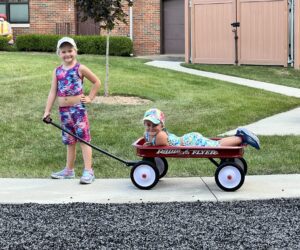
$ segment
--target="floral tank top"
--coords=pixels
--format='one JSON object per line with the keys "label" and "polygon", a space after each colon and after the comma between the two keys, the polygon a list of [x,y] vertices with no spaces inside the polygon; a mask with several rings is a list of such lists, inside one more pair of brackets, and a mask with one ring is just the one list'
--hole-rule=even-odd
{"label": "floral tank top", "polygon": [[80,76],[78,70],[81,64],[77,63],[75,63],[77,64],[73,67],[67,70],[63,69],[63,65],[59,66],[56,70],[56,76],[58,85],[57,88],[57,95],[61,97],[70,96],[74,96],[79,95],[83,93],[83,81]]}

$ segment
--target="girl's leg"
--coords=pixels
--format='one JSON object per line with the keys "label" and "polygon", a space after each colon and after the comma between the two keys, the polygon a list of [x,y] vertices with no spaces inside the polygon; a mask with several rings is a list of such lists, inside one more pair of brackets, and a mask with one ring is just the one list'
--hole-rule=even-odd
{"label": "girl's leg", "polygon": [[86,144],[80,143],[81,146],[84,163],[84,170],[80,179],[80,183],[83,184],[91,184],[94,180],[95,179],[94,172],[92,168],[92,148]]}
{"label": "girl's leg", "polygon": [[242,138],[238,136],[231,136],[229,137],[223,138],[218,142],[220,142],[220,146],[238,146],[242,144]]}
{"label": "girl's leg", "polygon": [[74,144],[67,145],[67,160],[66,167],[69,169],[74,169],[75,162],[76,156],[76,143]]}
{"label": "girl's leg", "polygon": [[83,143],[80,143],[80,144],[82,151],[83,158],[84,162],[84,166],[86,170],[91,170],[92,168],[92,148],[89,146]]}
{"label": "girl's leg", "polygon": [[66,166],[63,170],[51,174],[51,178],[56,179],[70,179],[75,177],[74,167],[76,155],[76,144],[68,144],[67,147],[67,155]]}

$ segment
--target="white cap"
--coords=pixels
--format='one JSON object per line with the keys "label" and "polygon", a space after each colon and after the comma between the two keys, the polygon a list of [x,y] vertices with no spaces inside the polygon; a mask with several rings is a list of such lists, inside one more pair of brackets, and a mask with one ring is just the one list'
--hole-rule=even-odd
{"label": "white cap", "polygon": [[64,37],[60,39],[57,44],[57,53],[58,53],[60,48],[63,43],[67,43],[71,44],[74,48],[76,50],[77,50],[77,46],[74,40],[75,39],[73,39],[69,37]]}

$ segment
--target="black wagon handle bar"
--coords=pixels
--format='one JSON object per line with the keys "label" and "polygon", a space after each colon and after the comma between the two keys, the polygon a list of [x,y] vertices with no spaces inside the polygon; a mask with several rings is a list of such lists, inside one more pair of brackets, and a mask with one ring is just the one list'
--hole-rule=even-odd
{"label": "black wagon handle bar", "polygon": [[50,116],[46,116],[48,117],[43,118],[43,122],[47,123],[45,124],[50,124],[61,130],[70,135],[76,138],[77,139],[81,142],[102,153],[110,157],[123,163],[127,166],[132,166],[136,164],[138,162],[134,161],[126,161],[104,150],[96,146],[91,144],[84,140],[79,137],[71,132],[63,128],[59,125],[53,122],[51,117]]}

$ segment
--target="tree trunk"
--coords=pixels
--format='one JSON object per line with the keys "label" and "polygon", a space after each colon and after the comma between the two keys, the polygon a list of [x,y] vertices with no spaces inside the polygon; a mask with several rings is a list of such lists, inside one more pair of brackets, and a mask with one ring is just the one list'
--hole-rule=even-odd
{"label": "tree trunk", "polygon": [[109,80],[109,41],[111,30],[107,30],[106,48],[106,75],[104,87],[104,96],[109,96],[108,82]]}

